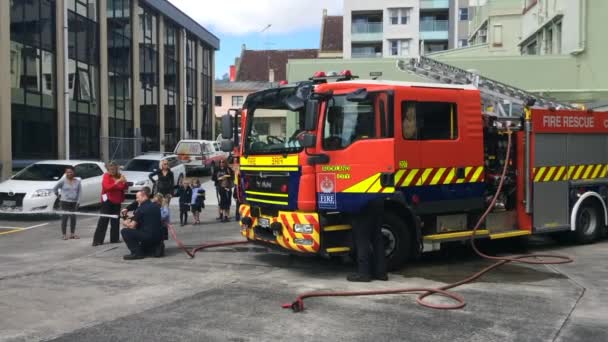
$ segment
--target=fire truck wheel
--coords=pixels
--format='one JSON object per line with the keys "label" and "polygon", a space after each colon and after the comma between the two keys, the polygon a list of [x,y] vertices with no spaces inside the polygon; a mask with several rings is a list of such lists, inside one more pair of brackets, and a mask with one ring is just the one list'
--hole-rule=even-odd
{"label": "fire truck wheel", "polygon": [[404,221],[400,217],[393,213],[387,213],[384,217],[382,228],[382,234],[384,235],[385,243],[385,253],[387,270],[392,271],[400,268],[407,260],[411,256],[412,244],[411,232]]}
{"label": "fire truck wheel", "polygon": [[592,200],[586,200],[579,209],[576,216],[576,231],[574,231],[574,241],[578,243],[583,244],[594,242],[598,237],[603,226],[602,222],[604,217],[601,213],[600,208],[597,202]]}

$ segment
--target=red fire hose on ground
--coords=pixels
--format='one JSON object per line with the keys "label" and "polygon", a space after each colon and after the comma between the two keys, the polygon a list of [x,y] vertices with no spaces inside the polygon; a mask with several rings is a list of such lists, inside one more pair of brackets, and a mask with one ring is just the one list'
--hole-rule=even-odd
{"label": "red fire hose on ground", "polygon": [[[480,251],[475,244],[476,237],[476,233],[479,228],[493,208],[502,190],[509,163],[505,161],[499,184],[490,204],[475,226],[470,239],[471,244],[476,254],[483,258],[496,261],[495,263],[485,268],[460,281],[436,288],[403,288],[367,291],[352,291],[348,292],[332,291],[321,291],[304,293],[299,295],[294,302],[282,305],[283,308],[290,308],[295,312],[300,312],[304,310],[304,300],[309,298],[322,297],[331,297],[362,296],[416,293],[420,294],[416,300],[418,304],[429,308],[446,310],[451,309],[462,309],[466,304],[464,298],[460,295],[456,293],[448,291],[462,285],[471,283],[492,270],[511,262],[526,264],[542,265],[561,264],[569,263],[574,260],[566,256],[546,254],[530,254],[502,257],[488,255]],[[437,304],[426,301],[427,297],[437,295],[451,299],[456,303],[448,304]],[[508,132],[508,142],[506,154],[508,159],[512,146],[512,133]],[[546,258],[540,260],[537,258]]]}
{"label": "red fire hose on ground", "polygon": [[178,239],[175,229],[172,225],[168,224],[167,227],[169,232],[179,248],[191,258],[194,258],[196,253],[202,250],[209,248],[218,247],[222,247],[247,244],[250,242],[248,241],[234,241],[220,242],[204,244],[198,246],[191,249],[184,245],[182,241]]}

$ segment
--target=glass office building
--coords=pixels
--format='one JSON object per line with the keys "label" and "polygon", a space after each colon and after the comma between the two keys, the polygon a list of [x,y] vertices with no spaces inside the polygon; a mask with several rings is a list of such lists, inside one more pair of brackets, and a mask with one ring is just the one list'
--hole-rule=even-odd
{"label": "glass office building", "polygon": [[[6,167],[12,162],[14,168],[35,160],[64,158],[87,159],[111,160],[117,157],[149,151],[171,151],[180,139],[213,139],[213,108],[209,99],[213,98],[211,77],[214,63],[214,53],[219,47],[219,39],[166,0],[0,0],[0,55],[0,69],[0,116],[0,160]],[[66,20],[67,30],[62,29]]]}

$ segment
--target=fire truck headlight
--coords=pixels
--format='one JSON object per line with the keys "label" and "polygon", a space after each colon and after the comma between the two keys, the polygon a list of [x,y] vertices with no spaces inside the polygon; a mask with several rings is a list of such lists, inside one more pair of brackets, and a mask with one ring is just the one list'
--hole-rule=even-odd
{"label": "fire truck headlight", "polygon": [[294,231],[297,233],[310,234],[313,232],[314,228],[312,224],[295,224],[294,227]]}

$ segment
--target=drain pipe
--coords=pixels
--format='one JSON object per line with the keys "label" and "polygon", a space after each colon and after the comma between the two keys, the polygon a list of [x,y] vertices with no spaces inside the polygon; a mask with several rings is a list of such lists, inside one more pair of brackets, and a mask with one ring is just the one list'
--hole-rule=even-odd
{"label": "drain pipe", "polygon": [[587,28],[587,0],[579,0],[579,41],[578,48],[571,52],[571,54],[576,55],[583,53],[586,49],[586,42],[587,36],[586,32]]}
{"label": "drain pipe", "polygon": [[[64,56],[63,60],[64,74],[64,119],[65,123],[64,127],[65,131],[65,159],[68,160],[70,159],[70,117],[69,98],[70,94],[69,83],[69,71],[68,30],[68,0],[63,0],[63,44]],[[77,82],[73,82],[74,85]]]}

